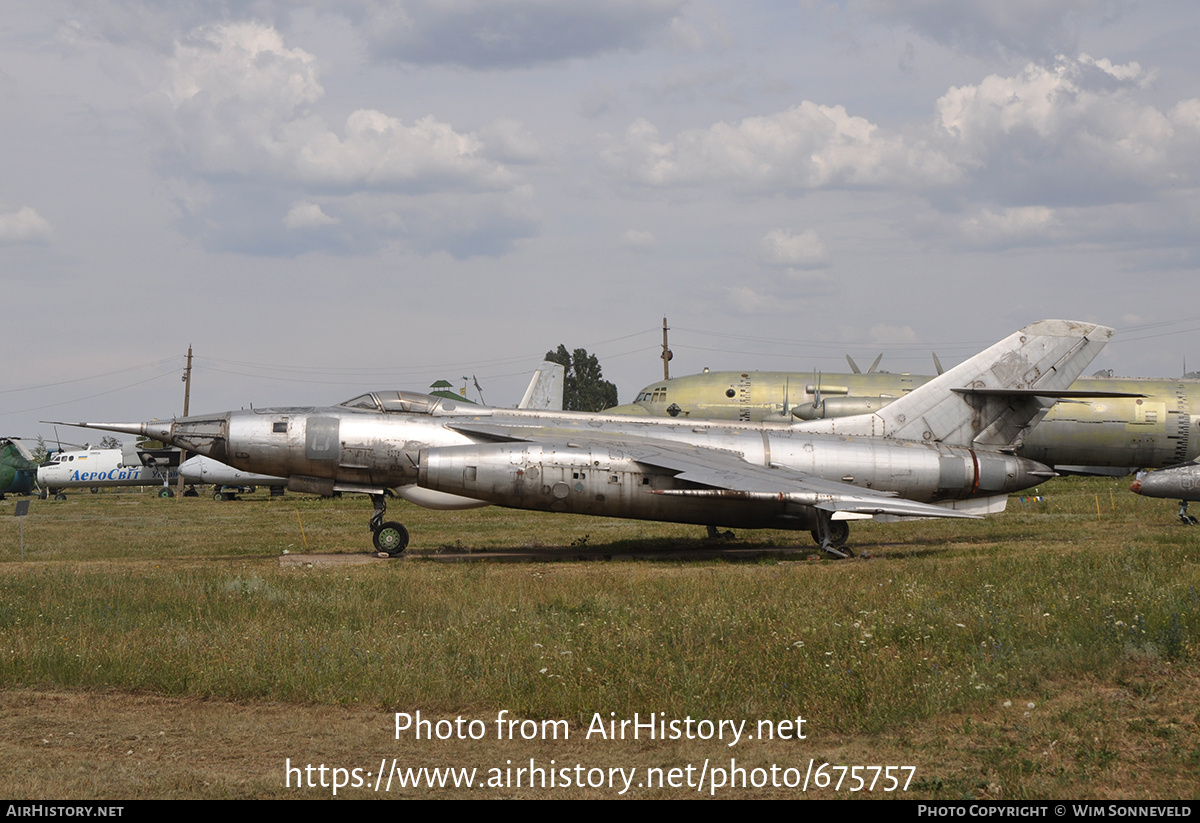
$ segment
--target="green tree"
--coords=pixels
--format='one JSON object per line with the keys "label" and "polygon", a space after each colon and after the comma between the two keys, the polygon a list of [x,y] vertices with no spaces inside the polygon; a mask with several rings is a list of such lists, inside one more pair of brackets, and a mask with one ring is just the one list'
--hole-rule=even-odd
{"label": "green tree", "polygon": [[110,435],[105,437],[100,441],[99,448],[102,449],[114,449],[121,448],[121,441]]}
{"label": "green tree", "polygon": [[49,457],[49,453],[43,438],[40,434],[37,438],[37,446],[32,452],[32,462],[39,465],[44,464]]}
{"label": "green tree", "polygon": [[617,390],[614,384],[603,379],[602,369],[596,356],[588,353],[581,347],[569,353],[565,345],[560,344],[556,351],[548,351],[544,359],[563,365],[565,370],[563,404],[564,410],[581,411],[597,411],[617,405]]}

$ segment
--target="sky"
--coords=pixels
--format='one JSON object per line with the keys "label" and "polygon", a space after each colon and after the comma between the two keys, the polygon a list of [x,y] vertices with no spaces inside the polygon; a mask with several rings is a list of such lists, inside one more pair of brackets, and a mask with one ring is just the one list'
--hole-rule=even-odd
{"label": "sky", "polygon": [[42,420],[139,421],[182,413],[185,352],[194,347],[191,412],[339,402],[376,387],[424,390],[435,380],[474,377],[490,404],[515,405],[543,354],[561,344],[595,353],[624,403],[661,375],[662,322],[668,319],[674,376],[712,368],[844,372],[848,353],[864,366],[883,352],[882,369],[929,373],[932,351],[949,367],[1031,321],[1051,317],[1100,322],[1119,332],[1091,367],[1130,376],[1171,377],[1200,366],[1200,60],[1200,5],[1191,0],[802,0],[748,3],[651,0],[340,0],[333,2],[166,0],[8,1],[0,37],[0,265],[6,331],[0,351],[0,436],[54,436]]}

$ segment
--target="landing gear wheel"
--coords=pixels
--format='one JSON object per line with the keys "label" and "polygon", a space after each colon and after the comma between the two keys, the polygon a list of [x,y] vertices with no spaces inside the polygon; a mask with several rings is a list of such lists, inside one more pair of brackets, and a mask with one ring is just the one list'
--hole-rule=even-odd
{"label": "landing gear wheel", "polygon": [[373,542],[377,550],[394,558],[404,553],[409,541],[409,535],[407,530],[402,524],[392,521],[383,523],[373,531]]}
{"label": "landing gear wheel", "polygon": [[[849,536],[849,525],[847,521],[831,521],[829,526],[830,530],[830,541],[829,545],[835,548],[839,548],[843,547]],[[810,532],[814,541],[819,544],[821,541],[819,531],[814,529]]]}
{"label": "landing gear wheel", "polygon": [[54,499],[57,501],[64,501],[67,499],[64,493],[59,492],[54,495]]}
{"label": "landing gear wheel", "polygon": [[1178,515],[1181,522],[1185,525],[1196,525],[1198,522],[1196,518],[1188,514],[1188,501],[1182,500],[1180,503],[1180,507]]}
{"label": "landing gear wheel", "polygon": [[98,494],[99,492],[99,487],[90,487],[90,493],[93,494]]}
{"label": "landing gear wheel", "polygon": [[164,488],[159,490],[158,495],[161,498],[174,498],[174,491],[168,488]]}
{"label": "landing gear wheel", "polygon": [[219,502],[225,500],[223,493],[220,491],[213,491],[213,500]]}
{"label": "landing gear wheel", "polygon": [[183,493],[183,497],[198,497],[199,493],[194,486],[189,486]]}
{"label": "landing gear wheel", "polygon": [[834,521],[827,512],[818,512],[818,528],[811,531],[811,535],[822,551],[836,559],[844,559],[854,557],[854,552],[844,546],[849,534],[849,523],[842,520]]}

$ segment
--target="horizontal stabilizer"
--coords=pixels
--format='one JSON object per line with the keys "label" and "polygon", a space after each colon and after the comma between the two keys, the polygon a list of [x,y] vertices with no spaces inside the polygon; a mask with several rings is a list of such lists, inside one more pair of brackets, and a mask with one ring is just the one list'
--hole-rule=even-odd
{"label": "horizontal stabilizer", "polygon": [[984,396],[1041,397],[1052,399],[1126,398],[1145,398],[1149,396],[1142,393],[1073,390],[1059,391],[1028,389],[958,387],[950,390],[960,394],[968,394]]}
{"label": "horizontal stabilizer", "polygon": [[1070,391],[1070,385],[1105,346],[1114,331],[1098,324],[1046,319],[1027,326],[872,414],[797,423],[794,428],[808,432],[855,436],[870,436],[979,448],[1001,449],[1019,445],[1028,431],[1042,419],[1057,399]]}

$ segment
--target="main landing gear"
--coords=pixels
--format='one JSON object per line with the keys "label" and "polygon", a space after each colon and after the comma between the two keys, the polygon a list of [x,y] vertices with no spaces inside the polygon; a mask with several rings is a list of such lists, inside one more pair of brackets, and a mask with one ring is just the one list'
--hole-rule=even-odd
{"label": "main landing gear", "polygon": [[1179,518],[1184,525],[1196,525],[1199,521],[1195,517],[1188,514],[1188,501],[1184,500],[1180,500],[1180,509],[1178,514]]}
{"label": "main landing gear", "polygon": [[409,542],[409,535],[407,530],[401,523],[393,521],[384,522],[383,518],[386,511],[386,499],[384,494],[370,494],[375,509],[370,521],[374,547],[380,552],[391,557],[397,557],[403,554]]}
{"label": "main landing gear", "polygon": [[811,531],[812,537],[822,551],[836,559],[842,559],[853,557],[854,553],[844,545],[849,536],[849,526],[847,521],[841,520],[836,521],[832,520],[832,513],[817,509],[816,513],[818,528]]}

